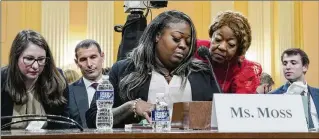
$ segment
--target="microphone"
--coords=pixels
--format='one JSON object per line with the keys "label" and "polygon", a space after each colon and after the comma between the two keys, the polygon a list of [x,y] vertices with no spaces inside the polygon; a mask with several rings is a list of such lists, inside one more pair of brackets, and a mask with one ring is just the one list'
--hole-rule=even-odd
{"label": "microphone", "polygon": [[213,70],[213,64],[212,66],[213,59],[212,61],[211,55],[208,48],[205,46],[200,46],[197,51],[198,55],[202,58],[207,60],[209,64],[210,68],[210,70],[214,79],[214,81],[216,85],[219,92],[219,93],[223,93],[222,92],[220,88],[219,83],[218,84],[217,79]]}
{"label": "microphone", "polygon": [[[24,122],[33,121],[44,121],[56,123],[63,124],[73,125],[77,127],[81,131],[83,131],[83,127],[78,123],[72,119],[71,118],[59,115],[47,115],[29,114],[25,114],[27,115],[10,116],[3,116],[2,115],[1,120],[17,118],[31,117],[32,118],[40,118],[42,119],[26,119],[18,121],[11,122],[1,126],[1,129],[3,129],[13,124]],[[54,120],[56,119],[61,119],[63,120]],[[44,117],[46,117],[47,118],[42,118]],[[53,119],[54,117],[55,119]]]}
{"label": "microphone", "polygon": [[209,60],[210,59],[206,57],[211,55],[210,54],[210,53],[207,47],[205,46],[200,46],[197,51],[198,55],[202,58]]}

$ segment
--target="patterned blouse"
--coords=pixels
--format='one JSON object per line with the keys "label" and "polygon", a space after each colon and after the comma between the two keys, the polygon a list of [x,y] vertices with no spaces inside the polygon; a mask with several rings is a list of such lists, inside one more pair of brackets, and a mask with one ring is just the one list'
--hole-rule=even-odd
{"label": "patterned blouse", "polygon": [[[214,63],[214,72],[221,88],[224,93],[229,93],[248,94],[252,94],[256,93],[256,90],[260,83],[260,77],[262,72],[262,68],[260,64],[252,61],[247,60],[244,56],[243,56],[238,59],[235,59],[231,61],[227,64],[222,64]],[[210,47],[210,42],[206,40],[197,40],[197,47],[203,46]],[[203,60],[203,59],[199,57],[197,53],[195,53],[195,58],[197,58],[201,60]]]}

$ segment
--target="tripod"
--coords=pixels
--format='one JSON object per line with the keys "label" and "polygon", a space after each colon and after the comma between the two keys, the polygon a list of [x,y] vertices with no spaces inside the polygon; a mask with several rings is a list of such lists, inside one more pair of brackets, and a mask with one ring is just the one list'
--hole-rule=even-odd
{"label": "tripod", "polygon": [[126,58],[127,53],[131,51],[138,45],[138,42],[141,36],[147,25],[147,21],[145,16],[143,15],[143,11],[139,10],[134,10],[130,12],[130,13],[127,17],[126,24],[125,22],[124,26],[118,25],[114,27],[114,30],[117,32],[122,32],[122,39],[119,48],[117,57],[117,61],[121,60]]}

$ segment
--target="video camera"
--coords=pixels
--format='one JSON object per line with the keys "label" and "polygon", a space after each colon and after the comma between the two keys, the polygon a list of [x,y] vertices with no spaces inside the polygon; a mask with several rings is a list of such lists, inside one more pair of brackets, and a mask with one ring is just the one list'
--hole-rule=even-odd
{"label": "video camera", "polygon": [[167,2],[168,4],[167,0],[163,0],[161,1],[124,1],[124,12],[126,13],[130,13],[134,11],[143,11],[148,8],[157,8],[155,9],[167,7]]}

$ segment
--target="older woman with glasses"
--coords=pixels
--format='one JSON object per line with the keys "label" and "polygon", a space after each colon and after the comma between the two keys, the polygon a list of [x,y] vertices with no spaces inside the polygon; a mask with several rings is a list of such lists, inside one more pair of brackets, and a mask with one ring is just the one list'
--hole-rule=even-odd
{"label": "older woman with glasses", "polygon": [[[68,94],[67,91],[67,85],[66,81],[56,67],[50,50],[48,45],[44,38],[37,32],[30,30],[23,30],[18,33],[13,42],[11,47],[8,66],[1,68],[1,116],[16,116],[30,114],[34,114],[43,115],[48,114],[68,116],[67,107]],[[14,124],[5,129],[25,129],[29,124],[29,122],[23,122]],[[16,118],[12,119],[1,119],[1,125],[2,126],[11,122],[28,120],[25,118]],[[43,123],[42,128],[61,128],[62,124],[50,123]]]}

